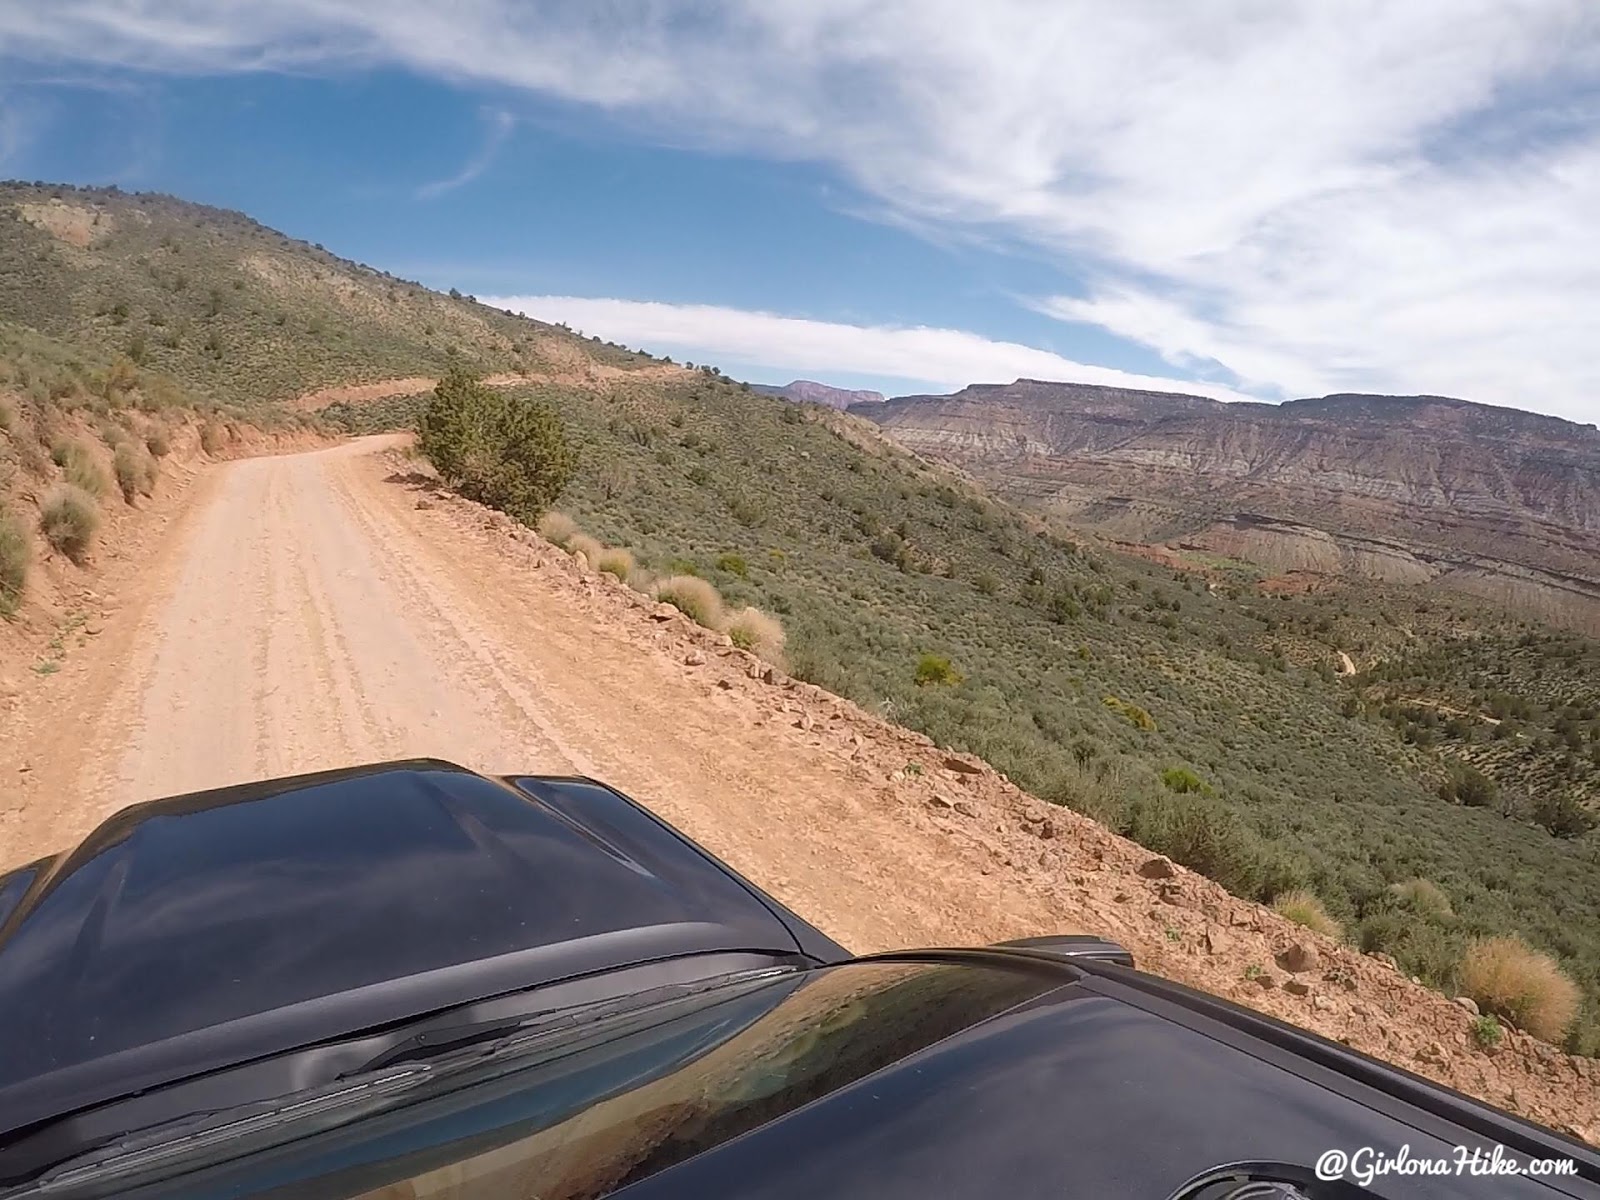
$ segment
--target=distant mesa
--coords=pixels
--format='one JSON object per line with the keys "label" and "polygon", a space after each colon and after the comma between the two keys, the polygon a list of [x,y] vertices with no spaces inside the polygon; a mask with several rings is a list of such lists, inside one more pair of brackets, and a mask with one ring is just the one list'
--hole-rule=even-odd
{"label": "distant mesa", "polygon": [[914,452],[955,463],[1015,500],[1117,541],[1161,545],[1182,542],[1274,572],[1311,571],[1332,578],[1425,582],[1474,593],[1543,619],[1600,634],[1600,435],[1594,428],[1547,416],[1446,397],[1339,394],[1275,404],[1219,401],[1193,395],[1022,379],[1009,384],[976,384],[949,395],[902,396],[855,410]]}
{"label": "distant mesa", "polygon": [[844,389],[809,380],[796,380],[783,386],[758,384],[752,385],[752,390],[799,403],[814,403],[841,410],[857,405],[884,404],[887,398],[878,391]]}

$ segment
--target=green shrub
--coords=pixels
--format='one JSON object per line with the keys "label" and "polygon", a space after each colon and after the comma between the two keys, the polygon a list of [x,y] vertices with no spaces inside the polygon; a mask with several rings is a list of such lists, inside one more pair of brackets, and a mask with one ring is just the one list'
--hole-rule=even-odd
{"label": "green shrub", "polygon": [[460,368],[452,368],[437,386],[418,421],[419,449],[449,485],[466,497],[501,510],[528,525],[535,525],[544,509],[558,497],[571,478],[576,463],[558,416],[549,405],[495,390]]}
{"label": "green shrub", "polygon": [[51,490],[41,507],[40,529],[48,544],[75,562],[81,562],[92,542],[99,525],[99,514],[93,497],[72,484],[62,484]]}
{"label": "green shrub", "polygon": [[28,538],[24,525],[0,505],[0,616],[9,616],[15,612],[25,588],[30,559]]}
{"label": "green shrub", "polygon": [[139,494],[149,495],[153,488],[155,470],[153,461],[130,441],[122,441],[117,447],[113,457],[113,469],[120,490],[125,501],[131,504]]}
{"label": "green shrub", "polygon": [[1128,816],[1129,807],[1126,798],[1115,787],[1107,787],[1099,781],[1083,778],[1081,772],[1076,776],[1061,776],[1050,786],[1041,790],[1045,799],[1069,808],[1115,831],[1127,833],[1130,827]]}
{"label": "green shrub", "polygon": [[1308,890],[1298,889],[1277,897],[1272,906],[1280,915],[1315,932],[1334,939],[1342,939],[1344,930],[1341,923],[1327,912],[1320,898]]}
{"label": "green shrub", "polygon": [[633,554],[625,548],[614,547],[601,550],[593,561],[600,571],[611,575],[625,583],[636,570],[636,564]]}
{"label": "green shrub", "polygon": [[776,664],[781,663],[785,642],[785,634],[781,621],[755,608],[747,606],[732,615],[727,624],[726,631],[736,647],[755,653],[765,660]]}
{"label": "green shrub", "polygon": [[737,553],[729,552],[719,555],[716,561],[716,569],[744,578],[748,578],[748,565],[746,559]]}
{"label": "green shrub", "polygon": [[1498,1046],[1503,1039],[1503,1030],[1497,1018],[1491,1013],[1486,1013],[1476,1017],[1472,1023],[1472,1034],[1479,1046],[1488,1049]]}
{"label": "green shrub", "polygon": [[550,542],[565,549],[568,540],[579,530],[576,522],[567,514],[552,510],[545,513],[540,517],[537,528],[540,535]]}
{"label": "green shrub", "polygon": [[1209,794],[1211,789],[1194,771],[1185,767],[1174,767],[1161,770],[1160,779],[1163,785],[1170,791],[1182,794],[1196,793]]}
{"label": "green shrub", "polygon": [[672,605],[699,624],[708,628],[719,628],[723,622],[724,616],[721,596],[715,587],[707,581],[694,576],[674,575],[660,581],[655,585],[655,596],[659,600]]}
{"label": "green shrub", "polygon": [[105,491],[105,479],[90,450],[83,442],[73,439],[61,439],[52,444],[51,458],[62,470],[66,483],[92,496],[99,496]]}
{"label": "green shrub", "polygon": [[1461,955],[1460,944],[1455,935],[1417,913],[1384,907],[1363,917],[1354,930],[1354,942],[1364,953],[1385,953],[1392,956],[1405,974],[1420,978],[1431,986],[1448,991],[1454,989]]}
{"label": "green shrub", "polygon": [[961,683],[964,677],[960,671],[955,668],[948,657],[925,652],[919,659],[914,674],[915,683],[919,686],[953,686]]}
{"label": "green shrub", "polygon": [[1388,892],[1397,902],[1430,920],[1446,919],[1453,915],[1448,895],[1434,883],[1421,877],[1390,885]]}
{"label": "green shrub", "polygon": [[1216,881],[1237,896],[1260,899],[1284,888],[1294,878],[1287,868],[1264,851],[1258,840],[1219,800],[1204,795],[1164,793],[1136,794],[1123,801],[1123,817],[1116,829],[1146,847]]}
{"label": "green shrub", "polygon": [[1527,817],[1554,836],[1560,838],[1579,838],[1595,826],[1596,818],[1571,794],[1547,792],[1538,796],[1527,805]]}
{"label": "green shrub", "polygon": [[1446,781],[1440,786],[1440,794],[1443,799],[1472,807],[1491,807],[1499,800],[1499,788],[1495,782],[1472,765],[1458,760],[1453,760],[1448,764]]}
{"label": "green shrub", "polygon": [[1563,973],[1555,960],[1514,937],[1478,938],[1468,948],[1458,970],[1463,992],[1472,998],[1483,1011],[1511,1021],[1517,1027],[1549,1043],[1559,1043],[1578,1012],[1579,994],[1576,985]]}

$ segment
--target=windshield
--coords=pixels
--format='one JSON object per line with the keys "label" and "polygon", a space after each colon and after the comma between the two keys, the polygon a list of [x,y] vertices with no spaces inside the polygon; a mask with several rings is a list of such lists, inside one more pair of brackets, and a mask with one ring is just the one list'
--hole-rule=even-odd
{"label": "windshield", "polygon": [[[703,1151],[1060,984],[1060,975],[885,961],[739,981],[708,992],[618,1014],[580,1032],[565,1029],[517,1043],[505,1040],[458,1061],[382,1068],[363,1090],[355,1086],[278,1110],[276,1124],[227,1127],[224,1140],[175,1136],[160,1156],[56,1172],[48,1195],[84,1197],[139,1194],[132,1189],[184,1173],[184,1186],[215,1194],[291,1196],[315,1185],[317,1195],[382,1198],[398,1194],[437,1197],[597,1197]],[[39,1180],[4,1197],[46,1194]]]}

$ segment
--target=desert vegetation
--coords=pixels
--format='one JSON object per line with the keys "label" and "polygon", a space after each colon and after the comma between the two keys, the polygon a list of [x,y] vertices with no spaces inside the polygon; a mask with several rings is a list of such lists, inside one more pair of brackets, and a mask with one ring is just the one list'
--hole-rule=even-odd
{"label": "desert vegetation", "polygon": [[725,630],[735,646],[749,651],[770,662],[782,663],[785,635],[782,624],[775,618],[752,606],[746,605],[727,618]]}
{"label": "desert vegetation", "polygon": [[[625,370],[653,361],[624,348],[488,307],[462,295],[443,295],[279,234],[241,215],[158,195],[12,182],[0,185],[0,322],[13,321],[135,369],[157,372],[221,403],[246,406],[287,399],[325,385],[420,375],[439,377],[452,367],[508,373],[537,371],[574,356]],[[81,245],[65,241],[50,225],[76,224]]]}
{"label": "desert vegetation", "polygon": [[1485,1011],[1547,1041],[1559,1042],[1572,1024],[1579,1005],[1578,990],[1553,959],[1511,936],[1475,940],[1468,948],[1458,970],[1463,990]]}
{"label": "desert vegetation", "polygon": [[90,548],[100,523],[99,512],[94,497],[72,483],[63,483],[51,491],[42,502],[40,512],[40,527],[42,535],[51,547],[76,562],[81,562]]}
{"label": "desert vegetation", "polygon": [[155,473],[155,462],[146,450],[129,440],[123,440],[116,445],[113,456],[113,471],[120,491],[125,502],[132,505],[140,495],[149,495],[154,485]]}
{"label": "desert vegetation", "polygon": [[[850,418],[755,397],[724,380],[674,385],[620,385],[598,395],[542,386],[527,389],[559,412],[582,464],[563,495],[565,512],[607,544],[621,544],[660,576],[657,594],[718,628],[749,606],[781,620],[790,670],[959,749],[979,754],[1038,794],[1079,809],[1248,897],[1270,902],[1303,889],[1318,898],[1317,926],[1398,961],[1401,970],[1450,991],[1469,942],[1517,928],[1559,963],[1585,996],[1566,1040],[1575,1050],[1600,1048],[1594,1005],[1600,966],[1600,930],[1592,920],[1566,920],[1548,897],[1558,890],[1600,905],[1596,845],[1442,796],[1449,756],[1401,738],[1365,694],[1371,677],[1338,678],[1330,642],[1366,643],[1369,659],[1418,637],[1387,639],[1394,615],[1341,598],[1262,595],[1248,579],[1209,589],[1200,577],[1088,548],[894,448]],[[1425,636],[1446,636],[1442,606]]]}
{"label": "desert vegetation", "polygon": [[154,492],[159,458],[171,452],[172,431],[185,423],[201,422],[220,431],[226,418],[268,429],[302,427],[310,419],[261,406],[250,409],[225,406],[192,391],[174,379],[120,356],[106,356],[90,346],[64,342],[0,319],[0,514],[0,616],[14,615],[26,597],[34,539],[71,562],[86,561],[101,524],[103,504],[132,504]]}
{"label": "desert vegetation", "polygon": [[30,557],[28,534],[21,521],[4,505],[0,503],[0,618],[14,613],[21,599],[26,584]]}
{"label": "desert vegetation", "polygon": [[693,575],[675,575],[660,580],[653,586],[656,598],[677,608],[697,623],[708,628],[719,628],[725,623],[725,611],[721,595],[713,584],[706,580]]}
{"label": "desert vegetation", "polygon": [[448,484],[466,496],[502,510],[531,526],[559,495],[571,477],[575,462],[558,416],[547,403],[488,387],[467,371],[455,367],[440,381],[418,417],[418,448]]}
{"label": "desert vegetation", "polygon": [[1315,932],[1334,939],[1342,939],[1344,932],[1342,924],[1330,915],[1316,895],[1304,889],[1297,889],[1280,895],[1273,901],[1273,907],[1280,915]]}

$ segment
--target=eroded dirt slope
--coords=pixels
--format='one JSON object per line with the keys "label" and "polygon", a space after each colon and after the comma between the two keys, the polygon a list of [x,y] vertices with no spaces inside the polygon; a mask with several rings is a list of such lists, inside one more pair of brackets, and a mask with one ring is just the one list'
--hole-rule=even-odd
{"label": "eroded dirt slope", "polygon": [[1491,1057],[1470,1039],[1466,1012],[1372,959],[1313,936],[1075,815],[1027,796],[981,764],[949,758],[924,739],[777,672],[605,576],[591,573],[505,518],[438,492],[381,438],[314,453],[248,460],[213,469],[97,635],[71,654],[60,674],[31,681],[0,735],[0,777],[22,781],[0,803],[0,863],[11,864],[62,846],[123,805],[157,795],[380,758],[432,754],[485,770],[571,770],[601,777],[635,795],[854,949],[983,942],[1051,931],[1094,930],[1127,943],[1145,967],[1258,1007],[1591,1140],[1600,1134],[1600,1068],[1515,1034]]}

